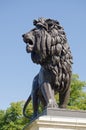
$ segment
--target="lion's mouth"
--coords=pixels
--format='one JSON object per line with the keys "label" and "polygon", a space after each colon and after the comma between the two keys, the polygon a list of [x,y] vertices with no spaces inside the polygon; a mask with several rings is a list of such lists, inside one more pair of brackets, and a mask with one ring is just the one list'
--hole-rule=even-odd
{"label": "lion's mouth", "polygon": [[33,41],[30,39],[29,39],[25,42],[26,44],[26,50],[28,53],[32,52],[33,48]]}
{"label": "lion's mouth", "polygon": [[29,45],[33,45],[33,41],[30,39],[24,39],[24,41],[27,45],[28,42]]}
{"label": "lion's mouth", "polygon": [[33,51],[34,44],[34,40],[33,39],[32,34],[29,34],[27,33],[22,35],[23,39],[23,40],[26,44],[26,51],[29,53]]}
{"label": "lion's mouth", "polygon": [[26,50],[28,53],[32,52],[33,48],[33,41],[31,39],[27,39],[25,43],[26,43]]}

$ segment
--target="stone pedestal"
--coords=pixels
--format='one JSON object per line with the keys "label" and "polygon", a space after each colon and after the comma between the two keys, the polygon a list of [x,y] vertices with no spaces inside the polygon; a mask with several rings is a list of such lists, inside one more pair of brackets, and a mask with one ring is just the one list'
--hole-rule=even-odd
{"label": "stone pedestal", "polygon": [[68,110],[54,109],[46,109],[42,114],[42,115],[33,121],[24,128],[24,130],[86,130],[86,112],[84,111],[72,111]]}

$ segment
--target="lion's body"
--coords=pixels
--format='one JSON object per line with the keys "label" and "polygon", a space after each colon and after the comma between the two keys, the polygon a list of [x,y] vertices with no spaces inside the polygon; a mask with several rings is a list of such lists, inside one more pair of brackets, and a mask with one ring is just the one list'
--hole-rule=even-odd
{"label": "lion's body", "polygon": [[[59,92],[59,107],[66,107],[68,100],[70,88],[71,74],[72,71],[71,70],[72,58],[70,48],[67,42],[66,36],[64,30],[59,24],[57,21],[49,19],[44,19],[42,18],[37,21],[37,20],[34,21],[34,25],[37,27],[35,28],[29,32],[23,35],[25,41],[27,46],[26,48],[27,52],[31,52],[31,57],[33,62],[41,65],[41,68],[39,74],[36,76],[34,82],[33,80],[32,97],[36,96],[35,97],[35,99],[37,98],[36,102],[35,105],[36,104],[38,99],[42,100],[43,102],[44,108],[45,106],[56,107],[56,102],[54,98],[54,91],[55,93]],[[38,110],[38,106],[37,104],[37,108]],[[35,110],[34,110],[36,114],[37,109],[36,112]],[[33,101],[34,103],[34,98]],[[32,105],[34,106],[34,104]],[[35,88],[37,89],[34,89]]]}

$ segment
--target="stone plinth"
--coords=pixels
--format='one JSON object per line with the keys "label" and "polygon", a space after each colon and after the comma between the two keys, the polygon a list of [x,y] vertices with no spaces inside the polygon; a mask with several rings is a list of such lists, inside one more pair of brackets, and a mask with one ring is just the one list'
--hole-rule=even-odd
{"label": "stone plinth", "polygon": [[54,109],[46,109],[42,114],[42,115],[33,121],[24,128],[24,130],[86,130],[86,112],[84,111],[72,111],[68,110]]}

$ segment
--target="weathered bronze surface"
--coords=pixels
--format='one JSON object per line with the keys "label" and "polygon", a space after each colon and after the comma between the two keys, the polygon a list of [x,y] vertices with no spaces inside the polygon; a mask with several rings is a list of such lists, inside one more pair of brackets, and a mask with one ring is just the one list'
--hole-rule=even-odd
{"label": "weathered bronze surface", "polygon": [[[33,105],[33,109],[34,115],[33,113],[33,118],[37,116],[40,102],[41,102],[45,110],[45,107],[54,108],[60,107],[61,108],[66,108],[68,101],[70,93],[70,86],[72,70],[71,64],[72,66],[72,57],[69,45],[68,46],[66,35],[63,28],[58,21],[51,19],[39,18],[38,20],[34,20],[33,23],[35,26],[35,28],[30,31],[22,35],[23,37],[23,39],[26,44],[26,51],[31,54],[32,61],[37,64],[41,64],[41,68],[39,72],[35,77],[33,81],[32,91],[30,96],[28,98],[24,106],[23,112],[26,117],[27,117],[25,110],[29,102],[32,100]],[[58,106],[54,97],[55,93],[59,93],[59,103]]]}

